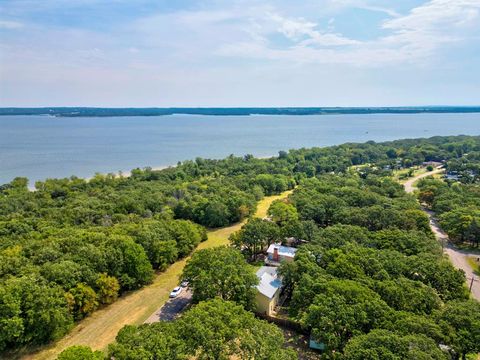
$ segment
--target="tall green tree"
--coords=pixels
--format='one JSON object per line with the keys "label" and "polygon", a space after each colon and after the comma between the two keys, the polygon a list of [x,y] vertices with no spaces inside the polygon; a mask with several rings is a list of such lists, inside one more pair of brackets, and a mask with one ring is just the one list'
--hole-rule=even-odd
{"label": "tall green tree", "polygon": [[80,319],[88,315],[94,311],[98,306],[97,295],[93,289],[87,285],[82,283],[79,283],[73,288],[68,292],[65,295],[71,311],[74,315],[76,319]]}
{"label": "tall green tree", "polygon": [[96,282],[97,291],[97,295],[98,301],[102,304],[111,304],[117,299],[119,290],[120,290],[120,285],[118,281],[115,277],[109,276],[106,273],[100,274]]}
{"label": "tall green tree", "polygon": [[275,200],[270,206],[268,210],[268,214],[272,219],[275,222],[279,224],[284,224],[288,222],[293,222],[298,220],[299,218],[297,210],[293,205],[289,204],[284,201],[280,200]]}
{"label": "tall green tree", "polygon": [[143,359],[175,360],[195,358],[201,360],[225,360],[234,358],[245,359],[276,360],[288,360],[298,358],[293,351],[284,348],[284,338],[282,332],[276,326],[255,318],[251,312],[246,311],[243,307],[232,302],[217,299],[201,302],[188,311],[174,322],[168,323],[163,322],[138,326],[126,326],[117,334],[116,343],[109,345],[109,356],[118,360]]}
{"label": "tall green tree", "polygon": [[344,360],[416,360],[420,359],[441,360],[448,360],[449,358],[447,354],[443,352],[433,340],[423,335],[413,335],[401,336],[386,330],[373,330],[372,332],[352,338],[345,347],[344,356]]}
{"label": "tall green tree", "polygon": [[178,324],[179,335],[186,340],[186,345],[189,352],[197,355],[199,359],[228,359],[234,356],[244,359],[292,359],[296,358],[294,353],[283,348],[284,337],[280,329],[264,321],[256,319],[252,313],[246,311],[240,306],[232,302],[226,302],[219,299],[215,299],[207,302],[203,302],[196,306],[179,319]]}
{"label": "tall green tree", "polygon": [[58,360],[102,360],[105,358],[104,354],[100,351],[93,351],[90,347],[86,346],[75,345],[68,348],[61,352],[57,359]]}
{"label": "tall green tree", "polygon": [[250,265],[247,264],[240,251],[227,247],[216,247],[218,248],[205,249],[195,252],[187,263],[182,274],[182,278],[189,280],[189,286],[193,292],[193,298],[194,302],[198,302],[211,299],[218,297],[222,299],[234,301],[248,309],[254,309],[255,285],[259,282]]}
{"label": "tall green tree", "polygon": [[475,354],[480,352],[480,303],[475,300],[468,300],[466,301],[453,301],[448,303],[440,314],[440,318],[446,325],[446,331],[448,338],[448,343],[461,357],[464,360],[466,359],[467,354]]}
{"label": "tall green tree", "polygon": [[257,218],[254,218],[249,221],[237,232],[231,235],[230,240],[233,246],[244,251],[248,254],[248,258],[255,260],[258,254],[266,250],[266,247],[280,239],[280,229],[275,223]]}
{"label": "tall green tree", "polygon": [[315,340],[319,342],[324,343],[329,351],[341,350],[352,336],[368,332],[373,329],[383,324],[388,318],[392,312],[386,303],[373,291],[352,281],[342,280],[334,280],[326,283],[324,288],[314,297],[313,302],[308,308],[301,320],[304,326],[310,329]]}

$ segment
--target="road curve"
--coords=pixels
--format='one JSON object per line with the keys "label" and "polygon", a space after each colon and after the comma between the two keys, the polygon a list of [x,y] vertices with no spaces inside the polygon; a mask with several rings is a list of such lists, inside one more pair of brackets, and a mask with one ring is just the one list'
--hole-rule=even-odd
{"label": "road curve", "polygon": [[408,180],[403,184],[406,192],[409,193],[413,193],[416,188],[414,185],[417,181],[423,178],[430,176],[432,176],[439,173],[444,172],[444,169],[435,169],[435,170],[418,175]]}
{"label": "road curve", "polygon": [[[474,274],[473,270],[467,261],[467,256],[474,256],[479,257],[480,255],[457,249],[454,245],[449,242],[448,236],[440,227],[433,211],[422,209],[426,212],[430,219],[430,226],[436,238],[443,246],[444,253],[447,254],[450,260],[455,267],[464,271],[466,275],[467,286],[472,285],[471,296],[480,302],[480,277]],[[407,193],[413,193],[416,188],[414,185],[420,179],[440,173],[444,171],[444,169],[437,169],[433,171],[424,173],[410,179],[404,183],[404,188]]]}

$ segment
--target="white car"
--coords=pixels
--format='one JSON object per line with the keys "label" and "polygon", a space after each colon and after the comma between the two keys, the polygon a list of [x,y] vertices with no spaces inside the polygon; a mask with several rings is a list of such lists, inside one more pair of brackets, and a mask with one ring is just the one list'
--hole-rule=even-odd
{"label": "white car", "polygon": [[179,286],[178,286],[174,288],[170,294],[169,298],[174,298],[178,296],[182,291],[182,288]]}

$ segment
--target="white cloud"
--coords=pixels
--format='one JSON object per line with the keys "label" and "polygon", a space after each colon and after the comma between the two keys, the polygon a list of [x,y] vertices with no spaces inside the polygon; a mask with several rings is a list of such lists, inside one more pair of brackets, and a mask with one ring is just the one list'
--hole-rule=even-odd
{"label": "white cloud", "polygon": [[278,31],[291,40],[296,41],[301,40],[299,46],[307,46],[311,45],[320,46],[330,46],[353,45],[358,44],[359,42],[342,36],[342,35],[330,32],[322,32],[318,30],[318,23],[310,22],[302,18],[296,19],[291,19],[283,17],[277,14],[269,14],[272,20],[280,24]]}
{"label": "white cloud", "polygon": [[[250,41],[243,40],[237,43],[230,43],[221,47],[219,53],[226,56],[235,56],[284,61],[324,63],[342,63],[358,66],[376,66],[406,63],[422,63],[434,57],[437,51],[449,44],[458,44],[471,37],[471,33],[480,31],[479,20],[480,0],[432,0],[411,10],[405,15],[401,16],[396,12],[376,6],[371,6],[362,1],[343,0],[334,3],[338,6],[351,6],[384,12],[393,17],[383,22],[379,30],[388,33],[370,41],[351,39],[333,31],[332,22],[328,22],[326,31],[319,30],[318,24],[303,18],[291,18],[269,13],[265,17],[264,21],[271,20],[280,25],[276,30],[295,43],[291,46],[282,48],[273,47],[266,41]],[[265,40],[266,35],[262,34]]]}
{"label": "white cloud", "polygon": [[408,15],[385,21],[383,27],[387,29],[410,31],[421,31],[450,32],[455,27],[473,24],[478,18],[480,7],[480,0],[432,0],[424,4],[412,9]]}
{"label": "white cloud", "polygon": [[6,29],[10,30],[22,28],[24,25],[25,24],[16,21],[0,20],[0,29]]}
{"label": "white cloud", "polygon": [[479,31],[479,20],[480,0],[432,0],[411,10],[407,15],[387,20],[382,25],[384,29],[392,31],[391,35],[379,39],[378,46],[383,46],[397,49],[400,53],[407,54],[411,57],[420,59],[433,56],[437,50],[448,44],[457,44],[469,39],[471,36],[471,30]]}
{"label": "white cloud", "polygon": [[[463,60],[450,49],[465,51],[478,44],[480,37],[480,0],[423,0],[423,4],[409,10],[393,10],[385,7],[394,5],[386,0],[302,0],[301,4],[288,1],[236,0],[211,4],[207,1],[198,6],[178,10],[143,12],[98,28],[79,21],[53,25],[35,13],[22,17],[15,12],[6,13],[0,8],[3,18],[23,21],[19,28],[7,21],[7,26],[20,30],[3,32],[0,47],[0,78],[9,85],[9,99],[23,99],[28,88],[33,98],[49,88],[42,101],[46,104],[55,97],[69,99],[71,104],[87,104],[115,98],[115,105],[128,104],[159,105],[160,98],[164,106],[185,104],[185,98],[199,102],[190,105],[238,105],[241,98],[244,105],[267,105],[264,98],[281,99],[283,104],[324,104],[331,94],[328,88],[337,87],[337,98],[349,105],[352,101],[342,95],[350,83],[353,98],[357,92],[365,95],[365,104],[376,99],[363,90],[377,81],[381,88],[398,88],[390,83],[394,76],[408,90],[413,83],[417,91],[437,80],[446,66],[453,68],[451,79],[444,82],[450,84],[458,77],[456,71],[468,77],[466,81],[473,83],[472,74],[478,78],[476,58]],[[419,78],[427,71],[436,74],[430,78]],[[354,27],[357,13],[360,19],[357,34]],[[389,97],[382,90],[370,93]],[[319,96],[318,87],[327,89]],[[343,79],[342,86],[337,85],[339,77]],[[0,27],[5,28],[5,21],[0,20]],[[415,76],[404,76],[410,70]],[[92,24],[97,26],[98,20],[92,19]],[[449,96],[458,94],[444,91]],[[11,90],[16,83],[16,93]],[[362,21],[368,26],[361,28]],[[58,3],[67,0],[53,0]]]}
{"label": "white cloud", "polygon": [[327,0],[326,4],[327,8],[339,10],[340,9],[353,9],[351,8],[363,9],[386,14],[392,17],[397,17],[401,15],[396,11],[391,8],[386,7],[375,4],[372,4],[372,1],[364,0]]}

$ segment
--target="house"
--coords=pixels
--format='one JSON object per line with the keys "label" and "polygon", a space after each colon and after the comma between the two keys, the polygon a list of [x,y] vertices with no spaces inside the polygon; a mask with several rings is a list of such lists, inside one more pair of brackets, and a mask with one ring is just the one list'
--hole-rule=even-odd
{"label": "house", "polygon": [[458,181],[460,178],[460,176],[458,172],[456,171],[448,171],[444,176],[445,179],[448,180]]}
{"label": "house", "polygon": [[255,297],[256,307],[256,311],[261,314],[266,314],[264,315],[270,316],[273,314],[275,307],[278,303],[282,285],[281,279],[278,276],[276,267],[262,266],[256,273],[259,280],[259,284],[257,286],[257,293]]}
{"label": "house", "polygon": [[265,261],[267,265],[278,266],[283,261],[289,262],[293,261],[297,249],[292,247],[286,246],[279,244],[271,244],[267,250],[267,257]]}

